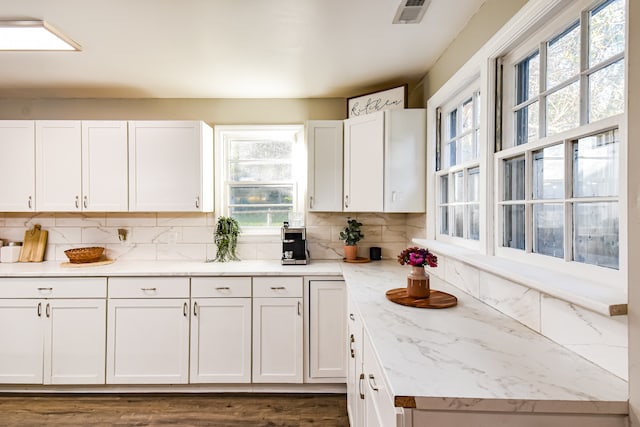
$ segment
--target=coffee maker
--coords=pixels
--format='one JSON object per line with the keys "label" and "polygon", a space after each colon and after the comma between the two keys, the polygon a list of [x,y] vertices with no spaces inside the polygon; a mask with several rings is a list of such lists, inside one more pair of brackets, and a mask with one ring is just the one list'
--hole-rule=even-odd
{"label": "coffee maker", "polygon": [[288,222],[286,221],[281,229],[282,253],[281,263],[284,265],[291,265],[308,264],[308,255],[306,239],[306,231],[305,227],[290,227]]}

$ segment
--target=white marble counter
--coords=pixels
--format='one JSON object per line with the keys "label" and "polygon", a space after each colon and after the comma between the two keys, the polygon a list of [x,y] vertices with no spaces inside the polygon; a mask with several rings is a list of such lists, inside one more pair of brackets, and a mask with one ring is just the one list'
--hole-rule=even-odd
{"label": "white marble counter", "polygon": [[228,262],[223,263],[211,262],[183,261],[116,261],[109,265],[76,267],[64,266],[59,262],[51,261],[36,263],[0,263],[0,277],[98,277],[121,276],[202,276],[213,275],[217,276],[264,275],[340,275],[342,262],[317,260],[305,265],[281,265],[280,261],[264,260],[252,260],[250,261]]}
{"label": "white marble counter", "polygon": [[350,264],[341,266],[350,297],[356,304],[386,376],[386,381],[397,406],[436,410],[628,414],[628,383],[459,290],[433,278],[430,287],[457,295],[459,303],[456,307],[438,310],[407,307],[395,304],[385,299],[386,290],[405,286],[408,269],[393,262]]}

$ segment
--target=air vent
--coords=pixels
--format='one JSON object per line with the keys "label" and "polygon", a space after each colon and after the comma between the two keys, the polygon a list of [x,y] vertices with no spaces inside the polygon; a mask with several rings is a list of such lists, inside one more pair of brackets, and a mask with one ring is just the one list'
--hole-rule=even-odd
{"label": "air vent", "polygon": [[393,19],[393,24],[407,24],[420,23],[429,5],[430,0],[402,0]]}

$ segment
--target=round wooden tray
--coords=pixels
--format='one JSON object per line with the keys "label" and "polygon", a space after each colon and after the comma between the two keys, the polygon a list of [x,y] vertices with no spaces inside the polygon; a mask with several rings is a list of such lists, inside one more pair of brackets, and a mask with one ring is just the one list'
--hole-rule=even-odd
{"label": "round wooden tray", "polygon": [[64,268],[73,268],[92,267],[106,265],[110,264],[114,262],[114,260],[110,259],[102,259],[102,260],[94,262],[86,263],[79,263],[63,262],[60,266]]}
{"label": "round wooden tray", "polygon": [[431,289],[429,298],[416,298],[408,296],[406,288],[395,288],[397,289],[392,289],[386,292],[386,297],[391,301],[398,304],[408,306],[422,308],[431,308],[438,309],[451,307],[457,305],[457,298],[453,295],[440,291]]}
{"label": "round wooden tray", "polygon": [[365,257],[358,257],[354,260],[343,258],[343,261],[349,263],[366,263],[370,262],[370,259]]}

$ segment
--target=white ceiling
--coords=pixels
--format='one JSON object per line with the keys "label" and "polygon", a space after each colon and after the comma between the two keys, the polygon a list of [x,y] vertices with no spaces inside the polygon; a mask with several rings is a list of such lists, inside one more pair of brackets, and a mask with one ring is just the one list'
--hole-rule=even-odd
{"label": "white ceiling", "polygon": [[399,0],[20,0],[0,0],[0,20],[23,19],[43,19],[82,45],[82,52],[0,52],[0,97],[216,98],[275,98],[350,97],[384,85],[416,81],[429,69],[485,0],[433,0],[421,24],[391,25]]}

